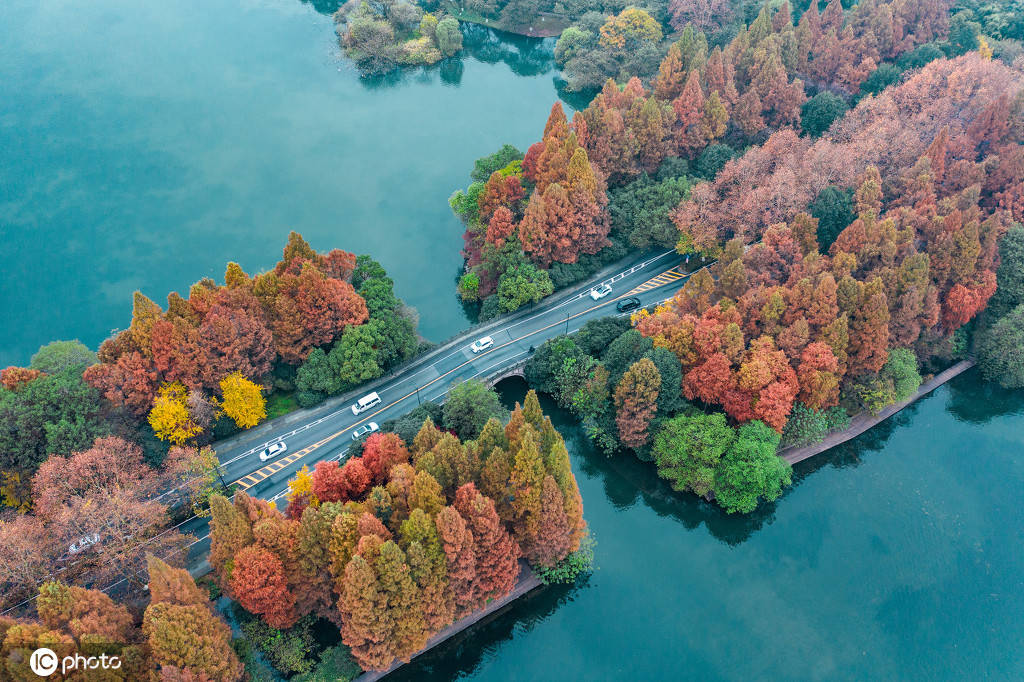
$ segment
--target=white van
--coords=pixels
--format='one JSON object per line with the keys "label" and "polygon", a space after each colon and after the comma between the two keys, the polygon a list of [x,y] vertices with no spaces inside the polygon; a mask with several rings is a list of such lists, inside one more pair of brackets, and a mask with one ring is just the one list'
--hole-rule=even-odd
{"label": "white van", "polygon": [[381,403],[381,399],[376,392],[373,392],[359,399],[351,408],[354,415],[358,415],[363,412]]}

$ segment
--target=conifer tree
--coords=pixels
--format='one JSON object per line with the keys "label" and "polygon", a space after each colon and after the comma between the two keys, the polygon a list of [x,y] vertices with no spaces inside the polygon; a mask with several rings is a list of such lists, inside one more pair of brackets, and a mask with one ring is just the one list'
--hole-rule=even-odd
{"label": "conifer tree", "polygon": [[234,505],[221,495],[211,495],[210,500],[211,511],[210,530],[211,542],[209,560],[222,587],[227,587],[230,579],[235,557],[240,550],[254,542],[250,520],[240,513]]}
{"label": "conifer tree", "polygon": [[454,505],[466,522],[476,542],[476,572],[479,580],[480,598],[485,601],[500,598],[510,593],[514,586],[519,572],[518,563],[519,547],[505,529],[496,512],[494,502],[480,493],[472,483],[468,483],[459,488]]}
{"label": "conifer tree", "polygon": [[447,572],[449,585],[454,599],[456,620],[474,611],[480,605],[479,590],[479,581],[476,571],[476,553],[475,540],[464,519],[454,507],[449,506],[440,510],[435,519],[439,539],[447,561]]}

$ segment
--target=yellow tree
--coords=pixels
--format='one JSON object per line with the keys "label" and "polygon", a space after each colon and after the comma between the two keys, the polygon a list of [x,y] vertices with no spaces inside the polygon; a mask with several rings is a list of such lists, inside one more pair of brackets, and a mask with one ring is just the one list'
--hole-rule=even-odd
{"label": "yellow tree", "polygon": [[600,37],[599,42],[602,47],[625,49],[634,49],[644,42],[659,42],[663,35],[661,27],[656,20],[644,10],[633,7],[628,7],[617,15],[608,18],[604,25],[600,26]]}
{"label": "yellow tree", "polygon": [[250,428],[256,425],[266,418],[266,402],[261,390],[260,386],[246,378],[238,371],[227,376],[219,382],[222,395],[220,406],[224,413],[228,416],[241,428]]}
{"label": "yellow tree", "polygon": [[157,437],[163,440],[167,440],[177,445],[182,445],[187,439],[197,435],[202,432],[202,428],[191,419],[186,402],[187,398],[187,391],[181,382],[163,383],[159,390],[152,409],[149,414],[148,420]]}

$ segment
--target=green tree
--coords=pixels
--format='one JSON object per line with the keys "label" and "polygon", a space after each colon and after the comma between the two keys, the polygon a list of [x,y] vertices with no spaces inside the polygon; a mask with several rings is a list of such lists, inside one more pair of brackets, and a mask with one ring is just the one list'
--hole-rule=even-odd
{"label": "green tree", "polygon": [[557,378],[566,361],[571,358],[582,358],[584,354],[572,338],[561,335],[543,342],[529,359],[524,367],[524,377],[529,385],[536,390],[554,395],[558,388]]}
{"label": "green tree", "polygon": [[475,439],[489,419],[494,418],[504,421],[507,417],[507,410],[502,406],[497,392],[480,380],[470,379],[451,389],[443,408],[443,423],[445,427],[454,431],[461,440]]}
{"label": "green tree", "polygon": [[982,331],[978,340],[977,349],[980,368],[985,378],[991,381],[996,381],[1006,389],[1024,388],[1024,303],[1014,308],[990,327]]}
{"label": "green tree", "polygon": [[642,336],[638,330],[630,329],[618,337],[607,347],[602,358],[605,366],[608,371],[611,384],[616,386],[623,375],[629,367],[646,353],[653,349],[653,342],[650,338]]}
{"label": "green tree", "polygon": [[505,169],[512,161],[523,160],[524,154],[511,144],[504,144],[499,150],[490,155],[477,159],[474,164],[474,168],[471,173],[471,177],[474,181],[486,183],[492,173]]}
{"label": "green tree", "polygon": [[803,132],[813,137],[817,137],[824,133],[832,124],[836,120],[840,118],[845,114],[849,107],[845,100],[831,92],[825,91],[816,95],[804,103],[801,109],[801,117],[800,122]]}
{"label": "green tree", "polygon": [[345,328],[341,338],[327,355],[331,366],[337,374],[342,390],[354,387],[364,382],[381,376],[383,372],[378,363],[378,352],[374,345],[376,340],[372,331],[367,325],[351,325]]}
{"label": "green tree", "polygon": [[717,502],[729,513],[749,513],[755,509],[760,498],[771,502],[780,496],[783,488],[792,482],[792,469],[789,463],[776,455],[780,437],[776,431],[762,422],[755,420],[743,424],[737,431],[735,441],[723,455],[715,471],[714,490]]}
{"label": "green tree", "polygon": [[609,193],[609,212],[613,233],[621,235],[636,249],[645,249],[653,245],[672,249],[678,239],[678,231],[668,214],[690,195],[690,183],[685,177],[670,178],[660,182],[653,180],[645,174],[636,180]]}
{"label": "green tree", "polygon": [[0,387],[0,471],[32,471],[51,454],[63,455],[87,449],[97,437],[105,435],[107,428],[101,419],[101,401],[99,392],[83,381],[80,368],[70,367],[56,374],[42,376],[22,386],[16,392]]}
{"label": "green tree", "polygon": [[698,177],[712,182],[722,168],[733,158],[736,152],[726,144],[717,143],[706,146],[695,162],[695,173]]}
{"label": "green tree", "polygon": [[898,82],[902,74],[902,70],[898,67],[892,64],[884,63],[872,72],[860,85],[860,95],[878,94],[894,83]]}
{"label": "green tree", "polygon": [[572,337],[583,352],[594,357],[600,356],[614,340],[631,328],[630,322],[627,318],[615,316],[609,316],[590,320]]}
{"label": "green tree", "polygon": [[715,471],[723,455],[735,441],[735,434],[722,413],[700,414],[690,415],[681,415],[665,422],[654,439],[653,452],[659,475],[670,482],[676,491],[690,490],[701,496],[707,495],[714,487]]}
{"label": "green tree", "polygon": [[826,253],[839,234],[855,219],[852,189],[829,186],[821,191],[810,207],[810,214],[818,220],[817,239],[821,252]]}
{"label": "green tree", "polygon": [[880,372],[881,376],[892,383],[894,402],[900,402],[909,398],[916,393],[922,381],[917,365],[917,360],[913,352],[905,348],[896,348],[889,351],[888,357]]}
{"label": "green tree", "polygon": [[97,355],[78,340],[71,341],[55,341],[41,347],[31,358],[30,367],[46,374],[57,374],[71,368],[76,368],[79,373],[87,367],[97,363]]}
{"label": "green tree", "polygon": [[999,251],[1000,263],[996,271],[997,289],[988,306],[988,314],[995,319],[1001,317],[1017,306],[1024,302],[1024,226],[1015,223],[1006,233],[999,242]]}
{"label": "green tree", "polygon": [[435,30],[435,38],[438,48],[445,57],[451,57],[462,49],[463,36],[459,27],[458,20],[453,17],[446,17],[439,21]]}
{"label": "green tree", "polygon": [[553,285],[547,272],[538,268],[532,264],[523,264],[505,272],[500,277],[497,292],[500,310],[504,312],[511,312],[529,303],[536,303],[553,292]]}

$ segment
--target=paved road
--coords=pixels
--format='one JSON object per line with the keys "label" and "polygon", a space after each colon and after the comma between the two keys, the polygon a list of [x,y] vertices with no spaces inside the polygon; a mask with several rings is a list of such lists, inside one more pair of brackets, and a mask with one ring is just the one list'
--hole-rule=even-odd
{"label": "paved road", "polygon": [[[559,334],[575,331],[590,319],[616,314],[617,301],[635,295],[645,307],[670,298],[687,280],[686,271],[702,265],[696,258],[687,263],[675,252],[651,253],[611,275],[590,281],[556,295],[529,312],[472,330],[419,359],[392,377],[366,387],[343,405],[336,401],[284,417],[242,435],[215,445],[226,481],[257,497],[273,501],[284,497],[289,479],[304,465],[312,469],[318,461],[344,458],[355,428],[372,421],[379,424],[407,413],[421,401],[441,401],[452,387],[471,378],[498,376],[530,355],[530,349]],[[179,527],[198,539],[190,549],[190,566],[202,564],[209,546],[207,519],[191,519]],[[373,389],[382,399],[381,404],[357,416],[351,411],[351,402]],[[288,449],[279,457],[262,463],[257,454],[271,443],[284,440]],[[474,355],[469,348],[473,340],[485,335],[492,337],[495,345],[483,352]],[[596,302],[590,297],[590,290],[601,282],[612,284],[612,293]]]}

